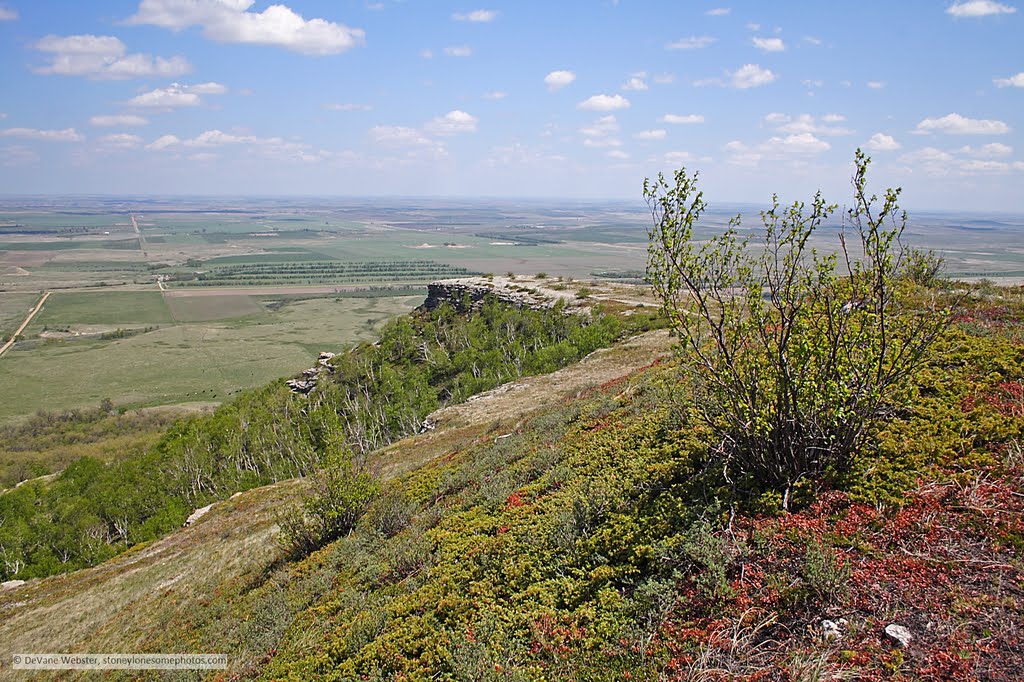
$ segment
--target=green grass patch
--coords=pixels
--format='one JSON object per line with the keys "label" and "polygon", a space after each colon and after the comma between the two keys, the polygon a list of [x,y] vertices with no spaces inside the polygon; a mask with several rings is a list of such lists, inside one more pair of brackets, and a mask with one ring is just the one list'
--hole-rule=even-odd
{"label": "green grass patch", "polygon": [[[128,407],[222,401],[238,392],[308,368],[320,350],[338,351],[352,343],[375,339],[379,329],[389,318],[409,311],[423,301],[423,295],[369,298],[326,298],[292,299],[274,311],[259,303],[254,303],[261,316],[245,317],[239,321],[215,320],[160,324],[160,329],[115,340],[86,339],[17,345],[0,358],[0,382],[7,398],[0,401],[0,422],[42,410],[62,410],[95,405],[109,396],[117,406]],[[213,303],[189,298],[185,313],[193,315],[229,315],[239,312],[237,296],[215,297]],[[101,292],[63,295],[84,298],[88,306],[99,305],[108,295],[141,296],[164,305],[159,293]],[[126,327],[128,321],[107,319],[104,325],[109,328]],[[79,317],[54,317],[69,326],[82,323]],[[52,294],[44,309],[44,313],[60,295]]]}
{"label": "green grass patch", "polygon": [[228,294],[209,296],[167,296],[166,302],[174,319],[180,322],[203,322],[266,315],[266,309],[250,296]]}
{"label": "green grass patch", "polygon": [[111,326],[169,324],[174,321],[160,292],[97,291],[93,292],[54,292],[31,324],[31,329],[37,333],[44,327],[72,327],[78,325],[92,325]]}
{"label": "green grass patch", "polygon": [[140,248],[137,238],[119,240],[64,240],[48,242],[16,242],[0,243],[0,250],[25,251],[55,251],[81,249],[128,250]]}

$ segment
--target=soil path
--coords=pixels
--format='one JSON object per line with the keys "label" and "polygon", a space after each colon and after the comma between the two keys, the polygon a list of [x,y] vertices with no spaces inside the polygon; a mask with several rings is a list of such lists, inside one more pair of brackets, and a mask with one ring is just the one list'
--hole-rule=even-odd
{"label": "soil path", "polygon": [[43,295],[39,302],[22,323],[20,327],[16,330],[9,340],[0,348],[0,356],[2,356],[15,342],[17,338],[23,331],[42,307],[49,296],[51,292],[47,291]]}

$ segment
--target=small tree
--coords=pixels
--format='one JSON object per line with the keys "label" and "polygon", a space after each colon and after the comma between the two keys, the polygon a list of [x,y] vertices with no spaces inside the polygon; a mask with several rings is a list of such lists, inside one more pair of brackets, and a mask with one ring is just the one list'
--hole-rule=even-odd
{"label": "small tree", "polygon": [[763,241],[756,249],[738,236],[739,216],[732,220],[726,233],[698,243],[692,230],[707,207],[697,187],[697,175],[679,169],[671,186],[660,173],[655,181],[644,180],[644,195],[653,216],[647,273],[680,340],[695,411],[717,435],[716,451],[728,480],[755,488],[769,487],[786,494],[798,480],[845,468],[852,454],[863,446],[873,426],[909,395],[909,378],[923,363],[926,350],[948,323],[950,315],[932,305],[916,310],[897,301],[908,254],[900,242],[907,215],[898,208],[899,189],[887,190],[881,202],[866,190],[866,173],[870,160],[858,149],[855,159],[854,204],[845,217],[856,238],[852,246],[841,231],[837,253],[821,254],[810,245],[811,238],[836,209],[816,194],[809,207],[800,201],[784,209],[774,195],[771,209],[762,213]]}
{"label": "small tree", "polygon": [[351,451],[343,445],[333,443],[328,446],[318,468],[310,475],[310,488],[303,496],[300,504],[288,508],[276,519],[281,529],[280,541],[292,556],[304,556],[351,531],[379,492],[379,480],[356,461]]}

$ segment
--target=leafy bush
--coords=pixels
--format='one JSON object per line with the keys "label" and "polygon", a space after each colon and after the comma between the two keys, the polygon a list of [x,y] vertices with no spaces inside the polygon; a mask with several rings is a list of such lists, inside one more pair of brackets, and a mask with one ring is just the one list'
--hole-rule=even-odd
{"label": "leafy bush", "polygon": [[899,189],[887,190],[881,202],[865,188],[869,159],[857,150],[853,206],[846,215],[856,240],[852,245],[841,232],[837,254],[823,255],[810,246],[812,238],[836,208],[816,194],[809,208],[799,201],[784,209],[774,196],[772,208],[761,214],[764,230],[759,249],[738,236],[739,215],[724,234],[699,243],[692,232],[706,206],[695,175],[679,169],[671,186],[660,173],[655,182],[645,181],[644,194],[653,215],[647,273],[681,341],[695,411],[717,435],[716,458],[735,485],[784,491],[784,507],[791,487],[805,477],[815,479],[829,470],[843,471],[877,424],[908,399],[909,378],[923,365],[926,351],[951,320],[950,313],[927,301],[913,308],[899,298],[909,254],[900,241],[907,215],[898,208]]}
{"label": "leafy bush", "polygon": [[311,482],[310,491],[304,494],[300,504],[285,511],[277,520],[281,530],[280,541],[293,556],[301,556],[317,549],[351,531],[374,499],[379,489],[379,483],[376,477],[355,461],[350,450],[343,447],[333,447],[325,454],[318,469],[310,476]]}

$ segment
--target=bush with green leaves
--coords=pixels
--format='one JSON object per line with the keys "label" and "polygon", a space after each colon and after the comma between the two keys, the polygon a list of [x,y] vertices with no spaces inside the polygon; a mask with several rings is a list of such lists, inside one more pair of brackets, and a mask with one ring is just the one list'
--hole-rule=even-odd
{"label": "bush with green leaves", "polygon": [[310,475],[310,488],[302,497],[301,503],[286,510],[277,520],[281,530],[280,540],[292,556],[303,556],[350,532],[379,493],[379,479],[353,458],[351,450],[341,444],[330,448],[324,455],[318,468]]}
{"label": "bush with green leaves", "polygon": [[855,160],[853,207],[847,211],[834,253],[821,253],[812,242],[835,211],[818,192],[808,207],[802,201],[783,208],[775,195],[770,210],[761,213],[763,229],[760,245],[740,237],[738,215],[724,233],[702,242],[694,238],[694,229],[706,208],[697,175],[678,170],[671,185],[662,175],[644,182],[644,194],[653,218],[647,273],[681,342],[693,411],[717,435],[712,462],[740,491],[778,490],[786,503],[789,491],[796,482],[847,468],[851,457],[869,440],[873,427],[909,399],[910,378],[923,365],[928,348],[949,323],[951,313],[935,303],[908,305],[900,293],[912,285],[910,275],[928,270],[927,257],[904,248],[901,238],[908,217],[897,205],[901,189],[888,189],[881,200],[867,190],[866,173],[870,160],[858,149]]}

